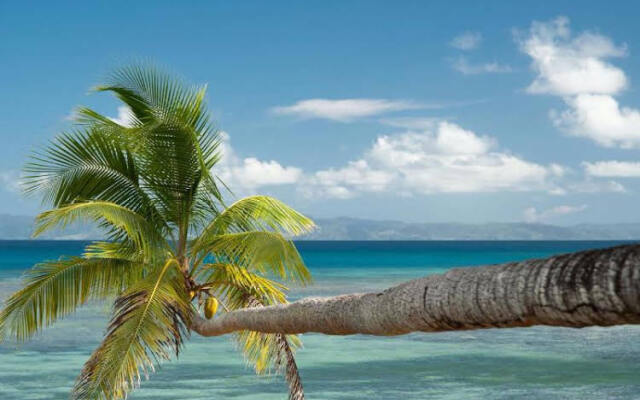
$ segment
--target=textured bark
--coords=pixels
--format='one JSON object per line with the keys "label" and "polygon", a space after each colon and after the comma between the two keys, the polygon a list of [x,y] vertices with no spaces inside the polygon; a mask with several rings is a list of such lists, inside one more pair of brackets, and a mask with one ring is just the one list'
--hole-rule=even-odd
{"label": "textured bark", "polygon": [[378,293],[355,294],[326,298],[310,298],[283,305],[233,311],[212,320],[196,318],[191,328],[203,336],[214,336],[242,330],[290,334],[313,332],[335,335],[361,334],[382,335],[398,335],[417,331],[428,332],[542,325],[569,327],[606,326],[640,323],[640,245],[629,245],[611,248],[587,251],[534,260],[481,267],[455,268],[444,274],[432,275],[398,285]]}

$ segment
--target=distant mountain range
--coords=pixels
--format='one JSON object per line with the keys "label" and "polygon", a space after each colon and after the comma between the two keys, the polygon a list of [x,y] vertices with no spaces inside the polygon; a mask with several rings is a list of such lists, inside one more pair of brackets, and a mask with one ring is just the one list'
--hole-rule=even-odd
{"label": "distant mountain range", "polygon": [[303,238],[311,240],[633,240],[640,239],[640,223],[616,224],[582,224],[570,226],[561,226],[532,223],[492,223],[474,224],[452,223],[411,223],[396,221],[383,221],[359,219],[343,217],[327,219],[316,219],[317,230]]}
{"label": "distant mountain range", "polygon": [[[0,240],[9,240],[30,239],[33,229],[34,216],[16,216],[4,214],[0,214]],[[74,224],[63,230],[52,230],[41,235],[38,239],[72,240],[95,239],[100,238],[103,236],[100,230],[90,224]]]}
{"label": "distant mountain range", "polygon": [[[411,223],[396,221],[382,221],[340,217],[327,219],[323,218],[314,219],[319,228],[310,234],[300,238],[304,240],[640,240],[640,223],[612,224],[582,224],[570,226],[559,226],[543,224],[521,223],[494,223],[474,224],[452,223]],[[4,215],[0,214],[0,239],[28,239],[31,235],[34,217]],[[75,224],[62,231],[53,231],[45,234],[39,239],[71,240],[98,239],[102,237],[100,230],[91,225],[81,225]]]}

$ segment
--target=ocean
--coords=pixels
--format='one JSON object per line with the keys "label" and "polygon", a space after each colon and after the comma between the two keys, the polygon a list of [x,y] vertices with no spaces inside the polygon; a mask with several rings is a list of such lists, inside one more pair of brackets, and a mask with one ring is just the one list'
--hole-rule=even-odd
{"label": "ocean", "polygon": [[[296,354],[307,399],[384,400],[444,399],[640,399],[640,326],[621,326],[610,328],[569,329],[541,327],[407,335],[392,337],[301,335],[305,346]],[[406,280],[445,271],[453,266],[471,266],[534,258],[591,248],[612,246],[621,242],[312,242],[298,242],[298,247],[314,277],[314,284],[305,288],[294,288],[292,298],[379,290]],[[109,304],[91,304],[24,344],[7,343],[0,345],[0,399],[67,399],[75,377],[104,332]],[[246,365],[228,337],[202,338],[194,334],[178,360],[166,363],[131,395],[130,399],[228,399],[257,400],[286,399],[287,388],[280,377],[258,377]],[[18,288],[20,275],[35,262],[80,253],[85,243],[56,241],[0,241],[0,300]]]}

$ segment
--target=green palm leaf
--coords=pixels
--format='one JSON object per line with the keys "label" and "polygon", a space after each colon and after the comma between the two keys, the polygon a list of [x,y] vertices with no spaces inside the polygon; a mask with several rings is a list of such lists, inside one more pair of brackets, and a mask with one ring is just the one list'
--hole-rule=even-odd
{"label": "green palm leaf", "polygon": [[237,309],[247,306],[247,296],[259,299],[266,304],[270,304],[285,303],[287,287],[279,283],[259,275],[251,272],[243,267],[231,264],[217,263],[219,264],[205,264],[202,269],[199,277],[204,281],[203,288],[207,290],[211,289],[230,309]]}
{"label": "green palm leaf", "polygon": [[[85,247],[83,257],[89,258],[120,259],[138,263],[145,263],[145,253],[132,242],[127,240],[121,241],[94,241]],[[151,264],[160,262],[166,255],[160,251],[152,257],[147,263]]]}
{"label": "green palm leaf", "polygon": [[[44,201],[58,207],[62,207],[78,201],[89,199],[110,202],[132,210],[162,225],[165,232],[169,230],[166,222],[155,206],[151,196],[141,185],[141,180],[134,159],[134,154],[118,140],[108,136],[114,134],[103,129],[91,128],[61,135],[43,153],[34,155],[25,168],[24,188],[27,193],[42,193]],[[127,136],[126,133],[118,132],[122,136]],[[123,130],[119,126],[116,130]]]}
{"label": "green palm leaf", "polygon": [[[285,293],[288,289],[283,285],[253,273],[240,266],[229,264],[205,264],[201,272],[202,277],[208,282],[204,285],[203,289],[212,291],[223,303],[226,310],[233,310],[248,307],[256,307],[287,302]],[[256,373],[265,374],[274,371],[282,373],[285,377],[289,385],[290,400],[299,400],[304,398],[303,390],[294,355],[296,348],[300,347],[301,343],[298,337],[294,335],[266,334],[260,332],[242,331],[234,335],[239,348],[243,353],[247,362],[254,366]]]}
{"label": "green palm leaf", "polygon": [[247,232],[225,234],[214,236],[207,241],[194,244],[193,249],[194,253],[212,254],[219,261],[239,265],[249,269],[258,271],[262,273],[269,272],[285,280],[290,280],[298,283],[305,284],[311,282],[311,276],[293,242],[274,232],[253,231]]}
{"label": "green palm leaf", "polygon": [[[36,217],[35,236],[55,227],[62,227],[79,220],[98,224],[107,235],[107,240],[94,242],[85,247],[84,255],[36,265],[26,276],[24,288],[9,298],[0,314],[0,337],[11,336],[23,340],[90,300],[116,295],[112,318],[104,341],[87,362],[73,392],[77,399],[123,399],[139,382],[140,378],[153,370],[155,364],[179,350],[195,310],[188,298],[193,293],[200,299],[213,294],[229,309],[286,302],[287,287],[272,278],[303,283],[310,282],[310,274],[290,238],[313,229],[312,221],[274,198],[263,196],[247,197],[226,208],[218,184],[225,185],[210,172],[220,158],[220,138],[205,104],[206,86],[191,86],[155,68],[139,64],[116,70],[105,84],[95,89],[112,93],[131,110],[132,120],[123,125],[91,109],[83,107],[76,110],[74,129],[60,135],[43,150],[34,154],[25,168],[24,186],[26,194],[39,194],[52,209]],[[300,400],[303,396],[293,354],[295,339],[282,336],[245,333],[242,347],[259,372],[282,369],[290,384],[292,399]],[[194,241],[188,241],[196,232],[202,232]]]}
{"label": "green palm leaf", "polygon": [[169,359],[172,353],[177,353],[183,341],[184,336],[188,334],[188,326],[192,310],[181,282],[176,273],[178,265],[176,259],[171,259],[157,272],[131,286],[115,302],[113,315],[105,339],[87,362],[74,388],[73,399],[120,399],[126,397],[127,393],[139,385],[142,376],[154,370],[154,366],[160,359]]}
{"label": "green palm leaf", "polygon": [[250,196],[236,202],[227,208],[209,224],[200,236],[200,241],[204,241],[213,236],[233,232],[260,231],[271,231],[287,235],[296,236],[311,231],[315,226],[310,219],[299,213],[280,201],[268,196]]}
{"label": "green palm leaf", "polygon": [[60,318],[73,312],[90,299],[100,299],[117,294],[127,286],[142,276],[142,267],[127,260],[115,259],[90,259],[75,257],[67,259],[39,263],[27,272],[24,278],[24,287],[6,299],[6,306],[0,313],[0,340],[4,337],[13,336],[20,341],[26,340],[39,330]]}
{"label": "green palm leaf", "polygon": [[200,130],[208,125],[209,119],[204,102],[204,98],[206,91],[206,86],[192,86],[160,69],[154,66],[142,63],[138,63],[115,70],[110,76],[107,84],[96,87],[96,91],[111,91],[131,109],[137,119],[143,122],[147,122],[151,119],[156,120],[172,121],[177,120],[187,122]]}
{"label": "green palm leaf", "polygon": [[[209,200],[207,208],[202,208],[203,198],[221,200],[221,195],[209,171],[219,159],[218,147],[220,142],[217,132],[211,124],[204,100],[206,88],[190,86],[166,73],[148,65],[138,64],[116,70],[111,76],[107,85],[99,86],[96,90],[113,92],[130,108],[135,118],[135,128],[128,131],[135,136],[137,165],[147,188],[154,193],[156,199],[162,206],[164,215],[184,231],[187,225],[200,225],[204,219],[211,218],[216,212]],[[103,124],[105,119],[91,113],[83,113],[83,118]],[[198,204],[197,212],[193,212],[194,203]],[[208,211],[203,216],[202,209]],[[194,218],[198,221],[190,222]]]}
{"label": "green palm leaf", "polygon": [[161,235],[155,226],[142,216],[129,209],[113,203],[102,201],[87,201],[50,210],[39,214],[36,218],[36,227],[33,235],[36,237],[46,231],[59,226],[64,227],[77,220],[103,222],[107,228],[111,228],[114,235],[121,234],[134,243],[140,249],[148,253],[159,247],[169,249],[169,245]]}
{"label": "green palm leaf", "polygon": [[[250,331],[242,331],[235,334],[234,335],[239,347],[243,353],[247,362],[253,365],[257,374],[267,374],[275,371],[283,374],[289,386],[289,400],[300,400],[304,399],[304,393],[294,354],[296,349],[301,346],[301,342],[296,335],[268,334]],[[264,303],[255,298],[250,296],[246,296],[247,301],[245,307],[263,307]]]}
{"label": "green palm leaf", "polygon": [[73,120],[79,125],[83,125],[95,128],[99,127],[103,129],[113,130],[114,134],[112,138],[121,138],[125,135],[121,134],[134,127],[138,127],[142,126],[135,116],[136,115],[131,115],[131,120],[125,125],[123,125],[113,119],[105,116],[88,107],[79,107],[74,110]]}

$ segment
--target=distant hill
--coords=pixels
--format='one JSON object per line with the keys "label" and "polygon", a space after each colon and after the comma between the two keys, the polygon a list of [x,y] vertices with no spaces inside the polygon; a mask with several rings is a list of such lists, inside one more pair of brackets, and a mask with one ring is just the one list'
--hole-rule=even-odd
{"label": "distant hill", "polygon": [[543,224],[523,223],[494,223],[474,224],[452,223],[409,223],[397,221],[378,221],[343,217],[327,219],[315,219],[318,228],[312,233],[303,238],[310,240],[629,240],[640,239],[640,223],[618,224],[583,224],[571,226],[559,226]]}
{"label": "distant hill", "polygon": [[[4,214],[0,214],[0,240],[8,240],[29,239],[33,231],[33,226],[34,216],[16,216]],[[73,224],[62,231],[60,230],[54,230],[44,233],[37,239],[71,240],[98,239],[103,236],[99,229],[90,224]]]}
{"label": "distant hill", "polygon": [[[305,240],[640,240],[640,223],[614,224],[582,224],[570,226],[524,223],[494,223],[474,224],[452,223],[411,223],[396,221],[383,221],[340,217],[338,218],[320,218],[314,219],[318,227],[313,233],[299,238]],[[0,239],[29,239],[32,231],[33,217],[27,216],[13,216],[0,213]],[[54,231],[44,234],[40,239],[70,240],[97,239],[102,237],[100,230],[89,224],[75,224],[62,231]]]}

